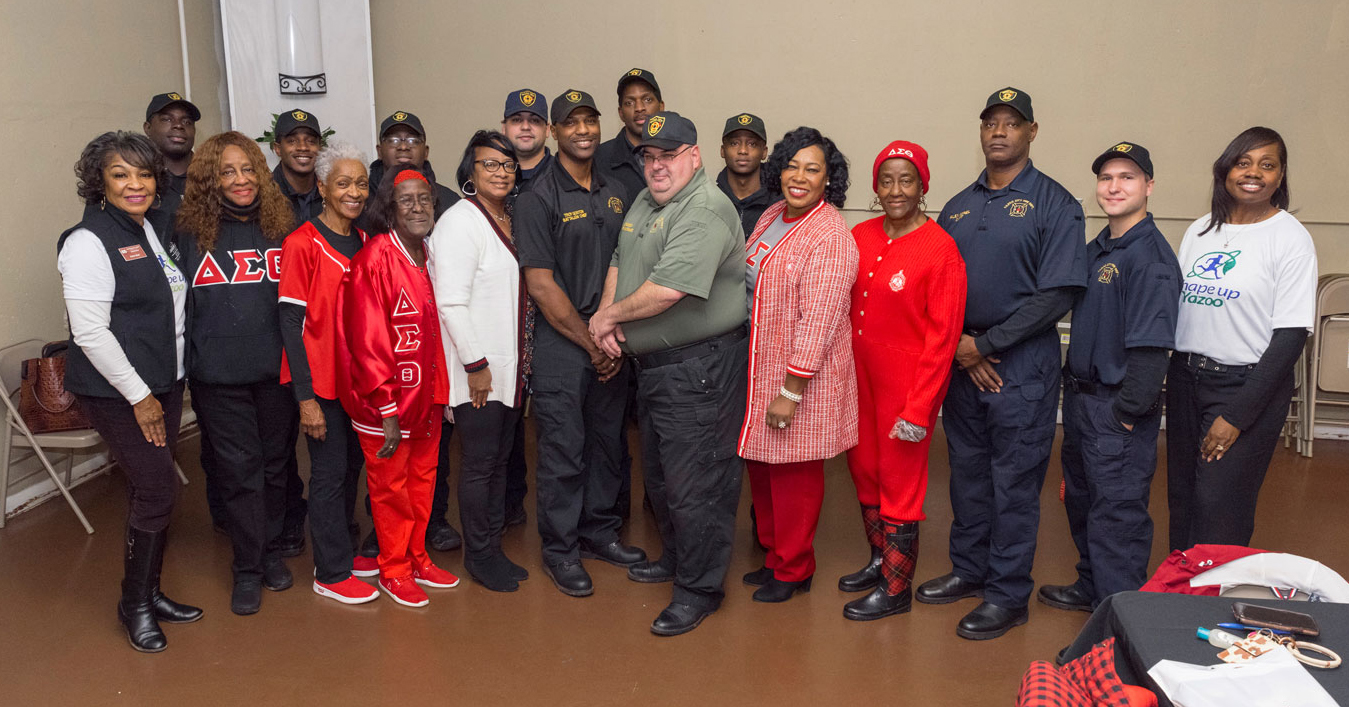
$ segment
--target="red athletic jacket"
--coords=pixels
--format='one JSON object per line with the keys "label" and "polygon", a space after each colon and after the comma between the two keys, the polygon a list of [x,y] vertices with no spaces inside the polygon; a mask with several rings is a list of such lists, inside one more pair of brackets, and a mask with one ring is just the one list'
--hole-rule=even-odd
{"label": "red athletic jacket", "polygon": [[397,414],[403,438],[428,438],[440,423],[439,414],[448,400],[448,383],[441,344],[439,319],[431,284],[424,267],[420,269],[395,235],[388,233],[373,237],[352,260],[338,294],[338,306],[343,315],[337,322],[338,386],[341,402],[357,432],[382,437],[382,419]]}

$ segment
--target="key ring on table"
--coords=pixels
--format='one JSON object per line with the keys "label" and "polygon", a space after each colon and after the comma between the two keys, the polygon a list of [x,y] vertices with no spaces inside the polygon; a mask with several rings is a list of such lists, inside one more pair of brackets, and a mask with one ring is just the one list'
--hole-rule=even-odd
{"label": "key ring on table", "polygon": [[[1341,665],[1342,661],[1338,654],[1320,645],[1298,641],[1291,636],[1276,635],[1267,629],[1261,629],[1258,633],[1282,645],[1289,650],[1298,661],[1308,666],[1326,669],[1335,668]],[[1319,659],[1310,657],[1302,653],[1303,648],[1324,655],[1328,659]]]}

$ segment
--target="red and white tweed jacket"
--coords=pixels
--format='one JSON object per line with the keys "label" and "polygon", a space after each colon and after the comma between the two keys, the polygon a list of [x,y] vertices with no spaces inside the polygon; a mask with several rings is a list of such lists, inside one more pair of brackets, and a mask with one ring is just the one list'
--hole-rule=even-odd
{"label": "red and white tweed jacket", "polygon": [[[857,273],[859,254],[843,218],[833,206],[822,202],[796,222],[793,227],[767,254],[762,254],[750,313],[751,329],[747,410],[739,441],[739,454],[746,459],[776,464],[830,458],[856,445],[858,438],[856,382],[849,324],[850,292]],[[765,422],[767,407],[777,396],[787,372],[811,379],[788,429],[769,429]],[[785,211],[785,202],[779,202],[766,209],[746,247],[747,257],[758,252],[757,242],[764,230]]]}

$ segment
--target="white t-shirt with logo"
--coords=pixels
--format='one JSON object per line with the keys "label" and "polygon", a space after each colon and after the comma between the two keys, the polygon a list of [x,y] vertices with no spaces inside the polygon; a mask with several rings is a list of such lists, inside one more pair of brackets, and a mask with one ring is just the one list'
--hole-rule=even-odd
{"label": "white t-shirt with logo", "polygon": [[1226,365],[1247,365],[1257,363],[1271,340],[1274,329],[1300,327],[1313,329],[1318,273],[1315,249],[1310,233],[1289,212],[1280,210],[1276,215],[1258,223],[1237,225],[1226,224],[1199,237],[1212,215],[1203,216],[1188,227],[1180,247],[1179,258],[1183,279],[1176,336],[1176,351],[1204,355]]}

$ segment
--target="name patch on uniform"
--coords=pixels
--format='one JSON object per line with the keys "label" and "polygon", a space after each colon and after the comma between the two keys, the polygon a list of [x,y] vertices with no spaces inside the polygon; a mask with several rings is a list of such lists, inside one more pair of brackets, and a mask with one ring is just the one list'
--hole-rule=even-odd
{"label": "name patch on uniform", "polygon": [[948,216],[948,220],[953,223],[957,222],[970,213],[969,209],[964,211]]}
{"label": "name patch on uniform", "polygon": [[582,209],[572,210],[574,211],[565,212],[562,216],[562,221],[565,223],[576,220],[582,219],[587,217],[587,213]]}
{"label": "name patch on uniform", "polygon": [[1119,275],[1119,269],[1114,263],[1108,263],[1098,268],[1098,282],[1105,284],[1111,284],[1114,276]]}
{"label": "name patch on uniform", "polygon": [[119,248],[119,252],[125,261],[133,261],[147,257],[143,247],[138,245]]}
{"label": "name patch on uniform", "polygon": [[1025,199],[1015,199],[1004,204],[1004,208],[1007,208],[1009,216],[1019,218],[1023,217],[1027,214],[1029,210],[1035,208],[1033,203]]}
{"label": "name patch on uniform", "polygon": [[622,232],[632,233],[634,230],[634,225],[630,222],[625,221],[622,226]]}

